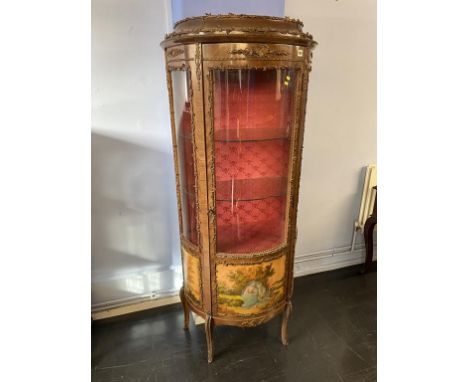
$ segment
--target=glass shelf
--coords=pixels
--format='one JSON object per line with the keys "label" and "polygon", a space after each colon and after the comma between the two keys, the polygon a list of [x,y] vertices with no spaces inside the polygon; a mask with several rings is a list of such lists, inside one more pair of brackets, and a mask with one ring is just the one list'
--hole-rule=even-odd
{"label": "glass shelf", "polygon": [[226,252],[241,253],[256,252],[278,246],[282,243],[285,220],[285,197],[271,197],[258,200],[229,202],[221,201],[217,201],[217,248],[218,252]]}
{"label": "glass shelf", "polygon": [[278,139],[289,139],[289,127],[285,128],[247,128],[231,129],[217,130],[215,133],[215,142],[233,142],[256,141],[266,141]]}
{"label": "glass shelf", "polygon": [[249,142],[265,142],[275,140],[286,140],[290,138],[286,137],[278,137],[277,138],[273,138],[253,139],[241,139],[221,140],[218,139],[214,141],[216,142],[234,142],[238,143]]}
{"label": "glass shelf", "polygon": [[[250,142],[266,142],[276,140],[289,140],[289,136],[277,136],[279,137],[261,138],[249,138],[251,139],[243,138],[221,139],[215,139],[215,142],[228,143],[233,142],[237,143]],[[192,136],[190,135],[179,135],[180,138],[186,140],[192,140]]]}
{"label": "glass shelf", "polygon": [[287,177],[267,177],[243,179],[220,180],[216,182],[216,200],[223,201],[232,201],[230,202],[265,199],[272,197],[281,197],[286,195],[287,185]]}

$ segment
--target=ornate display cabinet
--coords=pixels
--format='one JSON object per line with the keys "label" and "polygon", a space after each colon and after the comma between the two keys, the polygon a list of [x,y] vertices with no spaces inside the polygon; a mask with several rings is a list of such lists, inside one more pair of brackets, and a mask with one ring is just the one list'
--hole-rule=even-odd
{"label": "ornate display cabinet", "polygon": [[184,327],[188,329],[189,309],[204,318],[209,362],[213,359],[213,327],[219,325],[246,327],[259,325],[282,313],[281,337],[283,344],[287,344],[287,323],[292,307],[294,249],[296,238],[296,221],[307,88],[314,40],[311,35],[303,32],[301,22],[295,19],[230,14],[226,15],[210,15],[185,19],[175,24],[174,29],[161,44],[165,51],[177,188],[181,246],[184,280],[180,295],[184,310]]}

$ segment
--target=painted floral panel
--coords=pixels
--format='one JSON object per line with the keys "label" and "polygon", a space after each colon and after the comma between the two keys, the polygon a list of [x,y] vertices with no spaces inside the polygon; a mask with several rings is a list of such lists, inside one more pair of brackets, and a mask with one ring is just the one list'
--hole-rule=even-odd
{"label": "painted floral panel", "polygon": [[200,260],[198,257],[191,255],[188,251],[183,250],[184,284],[186,293],[196,302],[201,303],[201,284],[200,273],[201,269],[200,264]]}
{"label": "painted floral panel", "polygon": [[216,267],[216,271],[218,287],[217,293],[218,305],[218,314],[223,315],[235,314],[238,315],[248,315],[260,313],[266,309],[273,306],[279,302],[284,298],[285,256],[280,257],[280,258],[258,264],[247,265],[219,264]]}

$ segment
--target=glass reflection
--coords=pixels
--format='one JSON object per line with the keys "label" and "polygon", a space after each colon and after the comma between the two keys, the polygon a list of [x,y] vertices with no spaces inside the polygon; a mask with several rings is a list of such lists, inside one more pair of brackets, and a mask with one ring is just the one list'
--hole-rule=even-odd
{"label": "glass reflection", "polygon": [[296,79],[296,71],[289,69],[254,70],[250,69],[214,70],[214,118],[217,228],[217,252],[245,253],[267,250],[281,245],[285,236],[285,215],[288,177],[292,110]]}
{"label": "glass reflection", "polygon": [[192,125],[191,102],[189,92],[189,82],[190,84],[189,72],[184,70],[175,70],[171,72],[173,92],[174,113],[179,167],[180,198],[181,202],[182,222],[182,234],[190,241],[196,245],[198,244],[196,206],[195,164],[194,162]]}

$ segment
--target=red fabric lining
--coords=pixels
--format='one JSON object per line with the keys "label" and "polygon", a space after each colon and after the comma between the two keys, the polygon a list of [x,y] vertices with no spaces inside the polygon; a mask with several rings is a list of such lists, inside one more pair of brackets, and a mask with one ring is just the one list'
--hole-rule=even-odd
{"label": "red fabric lining", "polygon": [[284,84],[285,72],[281,72],[280,82],[278,82],[278,72],[274,70],[248,72],[247,70],[216,71],[214,86],[214,119],[215,143],[217,248],[217,252],[246,253],[266,250],[281,245],[284,237],[285,215],[290,141],[289,136],[289,122],[292,93],[288,83]]}

